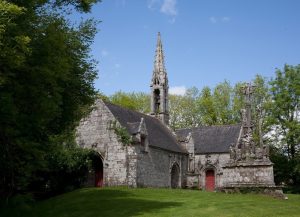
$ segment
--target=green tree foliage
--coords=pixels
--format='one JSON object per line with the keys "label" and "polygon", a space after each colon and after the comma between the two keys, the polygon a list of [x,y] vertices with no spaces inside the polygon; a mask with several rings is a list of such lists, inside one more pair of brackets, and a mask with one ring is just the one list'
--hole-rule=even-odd
{"label": "green tree foliage", "polygon": [[199,111],[199,107],[197,106],[196,99],[197,99],[199,94],[199,90],[195,87],[191,87],[193,88],[189,88],[183,96],[179,95],[171,95],[169,96],[170,104],[169,102],[170,124],[171,128],[175,130],[175,129],[191,127],[195,127],[199,125],[200,121]]}
{"label": "green tree foliage", "polygon": [[135,93],[136,92],[131,93],[127,93],[120,91],[117,92],[108,98],[113,103],[124,107],[130,109],[144,113],[149,113],[150,111],[150,95],[141,92]]}
{"label": "green tree foliage", "polygon": [[228,124],[233,122],[232,115],[232,104],[231,100],[232,94],[232,89],[229,82],[228,81],[224,81],[216,86],[214,89],[213,98],[214,106],[216,114],[218,124]]}
{"label": "green tree foliage", "polygon": [[276,131],[277,136],[280,140],[280,154],[287,157],[287,161],[291,169],[287,171],[284,171],[285,177],[285,182],[294,185],[300,185],[300,169],[299,171],[300,163],[300,94],[300,65],[295,66],[285,65],[282,71],[278,69],[276,72],[276,77],[270,81],[271,89],[271,100],[268,118],[269,124],[273,126],[273,130]]}
{"label": "green tree foliage", "polygon": [[5,65],[10,65],[15,68],[20,66],[24,61],[26,55],[30,53],[29,45],[30,39],[25,32],[15,31],[15,28],[17,28],[17,20],[25,13],[26,9],[23,7],[18,6],[12,3],[5,1],[0,1],[0,56],[1,60],[0,64],[1,69],[0,70],[0,87],[8,80],[10,73],[4,73],[4,66],[1,62],[7,64]]}
{"label": "green tree foliage", "polygon": [[217,123],[217,114],[215,106],[213,97],[211,93],[211,89],[208,87],[204,87],[201,92],[200,96],[198,100],[198,104],[200,108],[201,121],[202,125],[213,125]]}
{"label": "green tree foliage", "polygon": [[91,167],[91,151],[74,146],[75,147],[67,147],[59,145],[56,149],[46,156],[48,164],[47,170],[39,171],[37,175],[40,179],[32,183],[31,182],[32,188],[36,189],[43,193],[54,194],[61,193],[75,189],[81,187],[86,180],[88,172]]}
{"label": "green tree foliage", "polygon": [[174,130],[181,128],[186,128],[187,126],[185,125],[189,122],[185,119],[186,107],[186,101],[184,96],[178,95],[169,95],[169,111],[170,117],[169,121],[170,127]]}
{"label": "green tree foliage", "polygon": [[52,138],[64,135],[68,137],[83,114],[84,108],[88,106],[93,102],[95,93],[93,86],[93,82],[96,76],[95,63],[89,55],[90,45],[96,32],[95,22],[87,19],[78,26],[73,25],[62,16],[56,8],[48,7],[54,4],[72,5],[86,12],[94,1],[52,1],[28,0],[26,1],[0,1],[0,8],[0,125],[0,142],[1,146],[0,153],[0,194],[8,196],[18,191],[28,191],[32,183],[42,178],[37,175],[44,171],[48,171],[50,164],[47,160],[52,153],[65,153],[56,150],[62,150],[62,147],[53,144]]}

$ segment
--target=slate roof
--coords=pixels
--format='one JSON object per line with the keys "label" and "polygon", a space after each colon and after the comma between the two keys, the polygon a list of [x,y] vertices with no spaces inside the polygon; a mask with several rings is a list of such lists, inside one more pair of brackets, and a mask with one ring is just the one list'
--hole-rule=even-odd
{"label": "slate roof", "polygon": [[230,145],[237,142],[241,127],[239,123],[238,125],[208,126],[204,126],[195,128],[187,129],[182,129],[175,131],[180,141],[187,137],[190,132],[194,142],[195,154],[212,153],[228,153]]}
{"label": "slate roof", "polygon": [[138,133],[139,129],[140,122],[135,122],[133,123],[127,123],[127,130],[128,130],[130,134],[134,135]]}
{"label": "slate roof", "polygon": [[133,134],[137,132],[138,122],[140,124],[141,118],[144,118],[148,134],[149,146],[160,148],[162,149],[179,153],[188,153],[178,143],[176,138],[168,128],[157,119],[153,117],[116,105],[112,104],[108,102],[104,102],[104,103],[124,128],[125,126],[129,133]]}

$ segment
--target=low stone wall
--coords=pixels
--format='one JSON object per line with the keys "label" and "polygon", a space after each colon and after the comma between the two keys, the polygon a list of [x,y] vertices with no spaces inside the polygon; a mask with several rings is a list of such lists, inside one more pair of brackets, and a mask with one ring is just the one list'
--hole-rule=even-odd
{"label": "low stone wall", "polygon": [[286,195],[283,194],[282,188],[277,186],[261,187],[254,187],[256,186],[250,187],[245,187],[239,186],[241,187],[226,187],[221,189],[220,188],[221,192],[230,193],[252,193],[263,194],[271,196],[275,198],[282,199],[288,199]]}

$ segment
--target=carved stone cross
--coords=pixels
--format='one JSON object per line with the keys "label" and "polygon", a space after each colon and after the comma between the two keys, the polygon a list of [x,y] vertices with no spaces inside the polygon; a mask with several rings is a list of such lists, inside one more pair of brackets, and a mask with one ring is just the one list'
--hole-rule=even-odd
{"label": "carved stone cross", "polygon": [[251,96],[253,93],[256,86],[251,84],[251,83],[252,82],[248,83],[244,86],[242,88],[243,93],[245,96],[246,102],[249,103],[251,102]]}
{"label": "carved stone cross", "polygon": [[255,85],[250,84],[252,83],[247,83],[246,85],[242,87],[242,93],[244,94],[245,98],[246,110],[245,114],[246,118],[246,123],[245,123],[248,128],[251,126],[251,98],[254,91]]}

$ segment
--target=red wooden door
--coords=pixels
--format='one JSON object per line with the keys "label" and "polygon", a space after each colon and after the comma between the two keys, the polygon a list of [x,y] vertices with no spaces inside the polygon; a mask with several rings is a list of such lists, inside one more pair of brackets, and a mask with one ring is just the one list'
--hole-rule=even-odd
{"label": "red wooden door", "polygon": [[212,170],[207,170],[206,173],[206,190],[209,191],[214,191],[215,189],[215,180],[214,171]]}
{"label": "red wooden door", "polygon": [[102,187],[103,183],[103,172],[100,170],[96,171],[95,172],[95,187]]}

